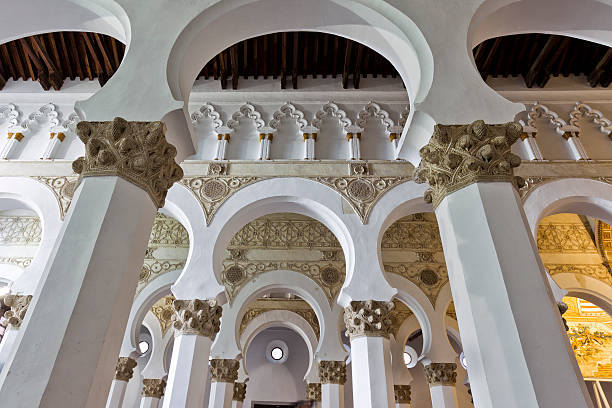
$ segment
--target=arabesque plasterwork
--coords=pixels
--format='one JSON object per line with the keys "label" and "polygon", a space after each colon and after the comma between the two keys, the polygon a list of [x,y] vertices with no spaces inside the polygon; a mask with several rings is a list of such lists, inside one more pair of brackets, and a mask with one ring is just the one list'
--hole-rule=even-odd
{"label": "arabesque plasterwork", "polygon": [[152,306],[151,311],[158,321],[160,325],[162,333],[162,337],[171,328],[172,324],[172,317],[174,313],[173,301],[175,300],[174,296],[168,295],[160,299]]}
{"label": "arabesque plasterwork", "polygon": [[391,311],[390,316],[391,323],[390,326],[390,332],[394,337],[398,341],[397,336],[400,328],[406,319],[413,315],[413,312],[402,302],[398,300],[393,300],[394,307]]}
{"label": "arabesque plasterwork", "polygon": [[0,245],[28,245],[40,243],[42,236],[42,229],[40,219],[36,216],[0,216]]}
{"label": "arabesque plasterwork", "polygon": [[309,304],[303,300],[299,299],[258,299],[247,309],[241,321],[239,330],[241,334],[249,323],[258,316],[264,313],[275,310],[287,310],[297,314],[309,323],[318,339],[320,335],[320,326],[316,314]]}
{"label": "arabesque plasterwork", "polygon": [[52,191],[59,205],[61,219],[64,219],[72,200],[75,189],[77,185],[78,177],[74,176],[63,176],[45,177],[39,176],[33,178],[44,184]]}
{"label": "arabesque plasterwork", "polygon": [[597,253],[597,249],[588,233],[582,225],[569,223],[562,224],[556,223],[542,223],[538,226],[537,235],[537,245],[539,250],[543,252],[570,253]]}

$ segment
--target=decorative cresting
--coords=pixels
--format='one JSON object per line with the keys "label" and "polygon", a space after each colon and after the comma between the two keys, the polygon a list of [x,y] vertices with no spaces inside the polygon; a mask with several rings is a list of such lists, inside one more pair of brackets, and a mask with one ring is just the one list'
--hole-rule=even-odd
{"label": "decorative cresting", "polygon": [[457,366],[455,363],[432,363],[424,367],[425,375],[430,386],[440,385],[451,386],[455,386],[457,374],[456,370]]}
{"label": "decorative cresting", "polygon": [[192,300],[174,300],[173,305],[175,313],[172,318],[172,323],[175,330],[175,335],[180,334],[194,334],[214,339],[220,328],[220,320],[222,313],[222,308],[217,304],[216,300],[203,300],[196,299]]}
{"label": "decorative cresting", "polygon": [[521,158],[510,151],[512,144],[521,136],[522,126],[514,122],[496,125],[487,125],[481,119],[468,125],[436,125],[430,142],[420,150],[421,162],[414,174],[414,180],[418,183],[428,183],[430,187],[425,194],[425,201],[431,203],[436,207],[445,196],[473,183],[481,181],[511,181],[520,188],[524,184],[521,178],[513,176],[513,169],[521,164]]}
{"label": "decorative cresting", "polygon": [[411,389],[410,385],[394,385],[394,390],[395,400],[396,404],[409,404],[411,401]]}
{"label": "decorative cresting", "polygon": [[338,384],[343,385],[346,380],[346,365],[344,361],[323,360],[319,362],[319,376],[321,383],[326,384]]}
{"label": "decorative cresting", "polygon": [[211,370],[211,382],[221,382],[232,383],[236,381],[238,377],[238,370],[240,366],[240,361],[233,359],[210,359]]}
{"label": "decorative cresting", "polygon": [[388,302],[371,300],[365,301],[351,301],[349,306],[345,308],[344,317],[344,321],[346,325],[346,335],[351,338],[363,336],[376,336],[389,338],[389,335],[392,325],[391,311],[395,308],[393,302]]}
{"label": "decorative cresting", "polygon": [[232,400],[235,401],[243,402],[246,397],[246,392],[247,386],[246,382],[234,382],[233,391],[233,395]]}
{"label": "decorative cresting", "polygon": [[129,382],[133,375],[133,369],[137,366],[137,362],[133,359],[129,357],[119,357],[118,361],[116,365],[115,376],[115,380]]}
{"label": "decorative cresting", "polygon": [[11,294],[5,295],[2,299],[2,303],[6,306],[12,308],[4,313],[4,317],[8,322],[11,325],[15,328],[19,328],[22,322],[25,317],[27,310],[32,298],[32,295],[18,295]]}
{"label": "decorative cresting", "polygon": [[321,384],[319,383],[307,383],[306,390],[306,399],[312,401],[321,401]]}
{"label": "decorative cresting", "polygon": [[119,176],[148,192],[157,208],[163,208],[167,192],[174,182],[179,181],[183,175],[181,167],[175,162],[176,148],[167,142],[165,138],[165,125],[161,122],[130,122],[118,117],[111,122],[80,122],[77,126],[77,133],[79,137],[85,144],[86,151],[85,156],[73,161],[72,168],[80,177],[107,176]]}
{"label": "decorative cresting", "polygon": [[142,394],[143,397],[157,398],[159,399],[163,397],[165,392],[166,382],[164,379],[143,379],[143,383]]}

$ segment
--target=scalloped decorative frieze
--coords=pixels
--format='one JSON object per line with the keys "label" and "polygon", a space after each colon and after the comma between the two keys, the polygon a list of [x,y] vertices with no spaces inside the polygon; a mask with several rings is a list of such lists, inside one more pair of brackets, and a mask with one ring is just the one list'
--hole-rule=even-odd
{"label": "scalloped decorative frieze", "polygon": [[388,133],[394,125],[393,120],[389,118],[389,113],[374,102],[370,101],[359,113],[358,116],[357,125],[362,128],[365,128],[368,121],[371,120],[380,120],[384,125]]}
{"label": "scalloped decorative frieze", "polygon": [[223,121],[221,120],[220,115],[212,104],[208,103],[205,103],[197,110],[191,114],[191,119],[194,125],[198,123],[201,119],[210,119],[212,123],[214,129],[218,129],[223,125]]}
{"label": "scalloped decorative frieze", "polygon": [[301,130],[306,127],[308,123],[306,119],[304,119],[304,113],[289,102],[285,102],[278,110],[274,112],[272,120],[270,120],[269,125],[272,129],[277,130],[283,120],[288,119],[293,119]]}
{"label": "scalloped decorative frieze", "polygon": [[535,130],[536,128],[536,119],[544,119],[548,121],[555,129],[558,134],[563,134],[567,127],[567,123],[563,119],[559,118],[558,114],[550,109],[546,106],[537,102],[536,103],[528,107],[526,111],[527,113],[527,119],[525,123],[522,119],[518,121],[521,125],[525,126],[526,125]]}
{"label": "scalloped decorative frieze", "polygon": [[233,130],[237,130],[240,126],[240,119],[249,119],[253,120],[257,129],[261,129],[265,126],[265,122],[261,117],[261,113],[257,111],[257,110],[252,104],[247,102],[240,107],[238,111],[232,114],[232,118],[227,122],[227,126]]}
{"label": "scalloped decorative frieze", "polygon": [[584,117],[590,120],[598,126],[601,132],[609,136],[612,134],[612,121],[606,118],[600,111],[592,109],[589,105],[580,102],[576,102],[573,109],[570,113],[570,125],[577,127],[579,127],[579,120]]}
{"label": "scalloped decorative frieze", "polygon": [[36,130],[40,125],[46,121],[49,125],[49,129],[57,128],[60,124],[60,118],[59,113],[56,109],[56,107],[53,103],[49,103],[42,106],[37,110],[33,112],[18,126],[20,131],[24,134],[27,130],[31,132]]}
{"label": "scalloped decorative frieze", "polygon": [[18,125],[20,113],[19,112],[14,104],[9,103],[9,104],[0,107],[0,123],[8,122],[9,128],[10,129]]}
{"label": "scalloped decorative frieze", "polygon": [[71,112],[73,113],[69,114],[67,120],[63,121],[61,125],[64,129],[70,130],[71,132],[76,133],[76,125],[83,120],[79,115],[77,112]]}
{"label": "scalloped decorative frieze", "polygon": [[312,125],[320,129],[322,123],[325,119],[330,118],[334,118],[338,119],[342,127],[346,130],[353,124],[350,118],[348,118],[345,111],[340,109],[338,105],[330,101],[322,106],[321,110],[317,111],[313,120]]}

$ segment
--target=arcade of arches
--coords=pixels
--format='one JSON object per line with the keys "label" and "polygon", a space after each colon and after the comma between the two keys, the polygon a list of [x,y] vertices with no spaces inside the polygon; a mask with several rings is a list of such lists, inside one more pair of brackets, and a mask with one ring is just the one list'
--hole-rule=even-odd
{"label": "arcade of arches", "polygon": [[330,408],[506,408],[609,407],[612,390],[612,84],[612,7],[599,1],[505,0],[440,1],[434,9],[427,0],[402,1],[384,0],[227,0],[176,2],[149,0],[146,8],[133,0],[49,0],[11,3],[8,14],[31,17],[7,22],[0,27],[0,226],[0,407],[204,408],[311,407]]}

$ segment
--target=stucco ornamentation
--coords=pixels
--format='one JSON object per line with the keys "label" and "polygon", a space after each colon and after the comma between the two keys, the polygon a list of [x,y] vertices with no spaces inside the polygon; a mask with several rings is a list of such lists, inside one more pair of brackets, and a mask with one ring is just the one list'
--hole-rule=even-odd
{"label": "stucco ornamentation", "polygon": [[321,401],[321,384],[319,383],[307,383],[306,390],[306,399],[312,401]]}
{"label": "stucco ornamentation", "polygon": [[32,295],[22,295],[8,294],[1,299],[5,306],[12,308],[4,313],[4,317],[8,322],[11,325],[15,328],[19,328],[22,322],[25,317],[27,310],[32,299]]}
{"label": "stucco ornamentation", "polygon": [[172,318],[172,323],[175,330],[175,334],[196,334],[202,336],[208,337],[213,341],[220,328],[220,320],[222,313],[222,308],[217,304],[216,300],[203,300],[195,299],[193,300],[174,300],[173,304],[174,310],[174,314]]}
{"label": "stucco ornamentation", "polygon": [[497,125],[488,125],[479,120],[467,125],[436,125],[430,142],[420,150],[421,162],[414,174],[414,180],[418,183],[428,183],[430,187],[425,194],[425,201],[432,203],[436,207],[445,196],[473,183],[481,181],[506,181],[515,182],[520,188],[523,184],[522,179],[515,178],[512,169],[520,165],[521,159],[510,151],[512,144],[521,136],[522,126],[514,122]]}
{"label": "stucco ornamentation", "polygon": [[425,375],[430,386],[439,385],[454,386],[456,382],[457,372],[456,373],[457,365],[454,363],[431,363],[431,364],[424,366]]}
{"label": "stucco ornamentation", "polygon": [[247,386],[246,382],[234,382],[233,391],[233,395],[232,400],[235,401],[243,402],[246,397],[246,392]]}
{"label": "stucco ornamentation", "polygon": [[390,333],[393,334],[397,341],[397,335],[401,326],[406,319],[413,315],[413,312],[402,302],[398,300],[393,300],[394,307],[390,314],[391,323],[390,328]]}
{"label": "stucco ornamentation", "polygon": [[319,377],[322,384],[339,384],[343,385],[346,380],[346,365],[344,361],[323,360],[319,362]]}
{"label": "stucco ornamentation", "polygon": [[28,245],[40,243],[42,236],[42,229],[40,219],[36,216],[0,216],[0,244],[5,245]]}
{"label": "stucco ornamentation", "polygon": [[314,311],[307,302],[297,299],[287,300],[289,299],[259,299],[254,302],[245,313],[241,321],[239,332],[242,333],[249,323],[258,316],[264,313],[275,310],[287,310],[297,314],[309,323],[318,339],[320,335],[320,328],[318,319]]}
{"label": "stucco ornamentation", "polygon": [[393,302],[388,302],[371,300],[365,301],[351,301],[349,306],[345,308],[344,319],[347,328],[346,333],[348,337],[371,336],[378,336],[388,338],[392,324],[391,313],[394,307]]}
{"label": "stucco ornamentation", "polygon": [[28,267],[31,263],[33,258],[29,257],[0,257],[0,264],[11,264],[24,268]]}
{"label": "stucco ornamentation", "polygon": [[238,377],[238,370],[240,366],[240,361],[233,359],[213,359],[210,361],[211,367],[211,382],[223,382],[232,383],[236,381]]}
{"label": "stucco ornamentation", "polygon": [[164,297],[160,299],[155,303],[151,309],[151,311],[159,321],[162,333],[162,337],[172,325],[172,319],[174,310],[173,305],[173,301],[176,299],[170,295]]}
{"label": "stucco ornamentation", "polygon": [[143,379],[143,383],[142,394],[143,397],[158,398],[162,398],[164,395],[166,385],[166,381],[162,379]]}
{"label": "stucco ornamentation", "polygon": [[119,176],[141,188],[149,194],[155,205],[159,208],[163,207],[168,189],[184,175],[180,166],[175,162],[176,148],[167,142],[165,136],[165,125],[161,122],[131,122],[121,118],[116,118],[112,121],[102,122],[90,122],[82,121],[77,126],[77,134],[85,145],[86,154],[73,162],[73,170],[82,177],[111,176]]}
{"label": "stucco ornamentation", "polygon": [[411,389],[410,385],[394,385],[394,390],[395,400],[396,404],[410,404],[411,400]]}
{"label": "stucco ornamentation", "polygon": [[35,179],[44,184],[52,191],[59,205],[61,219],[63,219],[67,213],[76,187],[78,178],[75,176],[61,176],[57,177],[34,177]]}
{"label": "stucco ornamentation", "polygon": [[133,374],[133,369],[137,366],[137,362],[133,359],[129,357],[119,357],[118,361],[116,365],[115,376],[115,380],[123,381],[128,382],[132,378]]}

